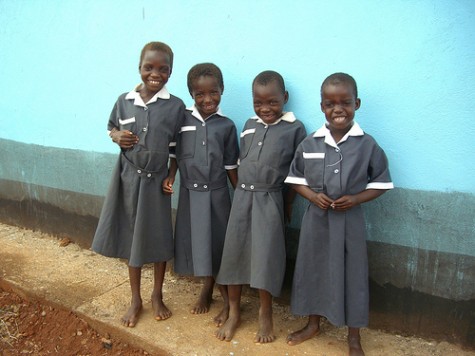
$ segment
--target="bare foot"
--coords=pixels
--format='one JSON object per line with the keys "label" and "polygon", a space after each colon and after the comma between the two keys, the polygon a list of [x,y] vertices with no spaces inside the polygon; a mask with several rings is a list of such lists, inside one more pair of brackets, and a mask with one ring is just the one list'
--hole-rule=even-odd
{"label": "bare foot", "polygon": [[299,344],[320,334],[320,331],[318,326],[307,324],[305,327],[297,331],[292,333],[287,336],[287,344],[291,346],[294,346]]}
{"label": "bare foot", "polygon": [[236,330],[240,323],[240,317],[232,317],[230,316],[222,326],[216,331],[215,335],[219,340],[224,341],[231,341],[236,331]]}
{"label": "bare foot", "polygon": [[208,313],[209,311],[212,300],[212,295],[203,295],[203,293],[202,293],[191,311],[192,314],[201,314]]}
{"label": "bare foot", "polygon": [[229,306],[225,306],[218,315],[213,318],[214,321],[216,326],[219,327],[223,325],[227,320],[229,316]]}
{"label": "bare foot", "polygon": [[141,300],[136,302],[131,303],[131,305],[125,314],[122,316],[121,321],[122,324],[127,327],[134,327],[139,319],[139,315],[142,309],[142,302]]}
{"label": "bare foot", "polygon": [[156,320],[163,320],[167,319],[171,317],[172,313],[166,306],[163,302],[162,297],[160,296],[155,296],[157,297],[152,296],[152,305],[154,312],[154,316]]}
{"label": "bare foot", "polygon": [[352,356],[364,356],[365,354],[362,348],[359,337],[351,337],[349,338],[348,339],[349,351],[349,355]]}
{"label": "bare foot", "polygon": [[255,336],[254,343],[269,343],[275,340],[275,336],[273,330],[272,308],[270,311],[264,312],[260,310],[259,313],[259,329]]}

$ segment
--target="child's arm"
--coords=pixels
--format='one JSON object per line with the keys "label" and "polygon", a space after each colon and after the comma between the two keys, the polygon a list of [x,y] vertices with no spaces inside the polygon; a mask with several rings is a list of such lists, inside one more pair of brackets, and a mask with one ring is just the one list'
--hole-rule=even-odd
{"label": "child's arm", "polygon": [[297,193],[293,188],[293,186],[289,186],[285,193],[284,194],[284,219],[285,223],[290,223],[292,215],[293,202]]}
{"label": "child's arm", "polygon": [[330,198],[323,193],[314,191],[307,186],[303,185],[292,184],[293,189],[300,195],[309,201],[313,204],[324,210],[326,210],[330,207],[333,202]]}
{"label": "child's arm", "polygon": [[337,199],[331,204],[331,208],[335,210],[342,211],[348,210],[357,205],[373,200],[377,198],[387,191],[386,189],[367,189],[355,195],[345,195]]}
{"label": "child's arm", "polygon": [[175,180],[176,173],[178,168],[176,159],[172,157],[170,157],[170,162],[168,172],[168,176],[163,180],[162,185],[162,189],[164,193],[169,195],[173,194],[173,190],[172,187]]}
{"label": "child's arm", "polygon": [[116,127],[112,128],[109,134],[113,142],[117,143],[121,148],[125,148],[126,149],[131,148],[136,144],[139,142],[139,137],[128,130],[118,130]]}
{"label": "child's arm", "polygon": [[234,189],[235,189],[237,184],[238,178],[238,176],[237,169],[231,169],[226,171],[227,173],[228,178],[233,188]]}

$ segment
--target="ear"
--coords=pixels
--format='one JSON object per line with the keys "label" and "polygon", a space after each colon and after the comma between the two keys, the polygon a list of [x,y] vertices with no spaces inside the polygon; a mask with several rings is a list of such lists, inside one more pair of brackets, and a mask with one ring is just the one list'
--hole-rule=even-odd
{"label": "ear", "polygon": [[221,96],[224,92],[224,84],[223,87],[221,89]]}
{"label": "ear", "polygon": [[356,98],[355,103],[355,111],[359,109],[361,104],[361,100],[358,98]]}
{"label": "ear", "polygon": [[324,106],[323,108],[323,104],[324,103],[320,102],[320,107],[322,112],[325,113]]}
{"label": "ear", "polygon": [[284,104],[285,104],[287,103],[289,98],[289,94],[288,91],[285,91],[284,96]]}

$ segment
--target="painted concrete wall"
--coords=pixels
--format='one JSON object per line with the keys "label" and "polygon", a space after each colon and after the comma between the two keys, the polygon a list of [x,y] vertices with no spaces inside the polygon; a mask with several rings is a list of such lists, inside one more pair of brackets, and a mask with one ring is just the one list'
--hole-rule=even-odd
{"label": "painted concrete wall", "polygon": [[[278,70],[284,77],[291,96],[287,108],[303,121],[310,134],[325,121],[319,107],[319,90],[322,80],[332,72],[343,71],[352,74],[358,82],[362,106],[355,117],[362,127],[376,138],[388,155],[396,189],[365,207],[368,218],[371,279],[377,287],[422,293],[425,305],[429,299],[474,304],[475,295],[475,126],[472,119],[475,108],[475,4],[472,0],[449,1],[307,1],[150,1],[0,0],[0,186],[0,211],[2,220],[34,227],[54,220],[57,233],[62,233],[59,222],[67,221],[71,231],[77,231],[86,216],[91,227],[83,233],[89,237],[98,215],[118,149],[105,135],[108,116],[117,96],[139,84],[138,63],[141,48],[147,41],[158,40],[168,43],[175,52],[174,70],[167,88],[188,104],[192,103],[186,87],[186,73],[197,62],[212,61],[222,68],[225,81],[222,109],[241,128],[252,112],[250,84],[256,74],[265,69]],[[462,342],[475,335],[475,315],[459,312],[465,324],[458,323]],[[297,236],[305,201],[299,199],[291,226]]]}

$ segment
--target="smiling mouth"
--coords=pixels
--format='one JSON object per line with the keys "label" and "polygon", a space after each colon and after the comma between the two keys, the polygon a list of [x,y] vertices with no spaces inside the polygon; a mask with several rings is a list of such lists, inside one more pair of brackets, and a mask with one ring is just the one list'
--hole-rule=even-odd
{"label": "smiling mouth", "polygon": [[153,85],[159,85],[162,83],[159,81],[149,80],[149,83]]}
{"label": "smiling mouth", "polygon": [[347,117],[336,117],[333,119],[335,123],[341,123],[345,122],[346,118]]}

